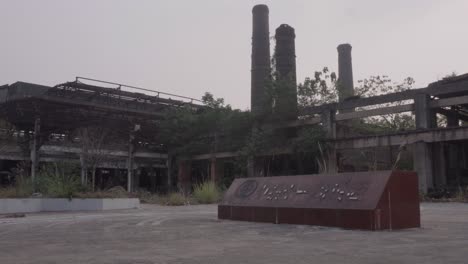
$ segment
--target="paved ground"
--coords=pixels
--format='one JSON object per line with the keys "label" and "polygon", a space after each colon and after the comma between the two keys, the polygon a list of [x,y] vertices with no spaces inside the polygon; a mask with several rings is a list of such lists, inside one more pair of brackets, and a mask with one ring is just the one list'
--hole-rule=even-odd
{"label": "paved ground", "polygon": [[0,219],[0,263],[35,263],[181,263],[360,263],[468,263],[468,204],[432,204],[424,203],[422,207],[423,228],[393,232],[375,232],[353,231],[319,227],[249,223],[217,220],[216,206],[165,207],[147,205],[138,210],[133,210],[91,213],[52,213],[30,214],[25,218],[7,219]]}

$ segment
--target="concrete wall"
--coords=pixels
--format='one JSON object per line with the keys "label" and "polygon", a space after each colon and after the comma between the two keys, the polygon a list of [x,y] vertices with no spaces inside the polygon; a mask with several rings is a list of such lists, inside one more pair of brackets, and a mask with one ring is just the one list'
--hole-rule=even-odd
{"label": "concrete wall", "polygon": [[41,211],[42,205],[42,199],[0,199],[0,214],[4,214],[17,213],[21,212],[22,213],[38,212]]}
{"label": "concrete wall", "polygon": [[26,198],[24,199],[0,199],[0,214],[23,213],[50,211],[96,211],[105,210],[128,209],[132,209],[139,208],[140,204],[139,199],[135,198],[102,199],[71,199],[73,200],[58,198]]}

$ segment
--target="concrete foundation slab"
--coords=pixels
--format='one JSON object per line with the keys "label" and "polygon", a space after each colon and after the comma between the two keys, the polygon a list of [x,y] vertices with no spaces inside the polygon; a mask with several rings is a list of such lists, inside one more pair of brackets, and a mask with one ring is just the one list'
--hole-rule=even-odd
{"label": "concrete foundation slab", "polygon": [[50,198],[27,198],[23,199],[0,199],[0,214],[24,213],[39,212],[81,211],[94,211],[139,208],[140,204],[139,199],[135,198],[101,199],[74,199]]}
{"label": "concrete foundation slab", "polygon": [[421,203],[422,228],[411,229],[395,232],[381,232],[355,231],[315,226],[273,224],[217,220],[217,205],[208,205],[173,207],[144,205],[138,210],[28,214],[23,218],[0,218],[0,264],[85,263],[113,264],[118,263],[139,263],[143,264],[158,263],[172,264],[241,263],[257,264],[264,263],[292,263],[296,264],[321,263],[397,264],[434,263],[455,264],[466,263],[466,250],[468,246],[468,204],[448,203]]}

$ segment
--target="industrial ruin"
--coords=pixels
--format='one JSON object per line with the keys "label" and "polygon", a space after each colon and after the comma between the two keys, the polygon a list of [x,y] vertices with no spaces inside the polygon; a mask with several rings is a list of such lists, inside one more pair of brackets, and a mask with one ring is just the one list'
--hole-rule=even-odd
{"label": "industrial ruin", "polygon": [[[158,186],[171,185],[168,181],[168,155],[163,143],[155,140],[158,128],[158,121],[167,109],[181,107],[197,109],[204,107],[199,100],[140,88],[78,77],[75,81],[69,82],[51,87],[21,82],[3,86],[0,90],[0,98],[2,118],[15,127],[2,129],[1,163],[1,169],[5,174],[20,162],[25,161],[31,164],[30,175],[34,179],[40,163],[67,161],[83,164],[85,159],[101,159],[97,168],[97,185],[103,189],[106,183],[115,186],[125,186],[129,192],[140,184],[155,192]],[[88,168],[81,166],[83,175]],[[106,86],[113,86],[118,88],[107,88]]]}
{"label": "industrial ruin", "polygon": [[[1,131],[0,160],[0,169],[3,184],[9,183],[5,175],[20,162],[30,163],[30,176],[34,178],[40,163],[67,161],[83,164],[88,157],[103,158],[95,168],[97,186],[101,188],[118,185],[124,186],[129,191],[144,188],[154,192],[182,186],[190,186],[198,169],[207,171],[211,180],[218,181],[232,172],[229,165],[239,154],[235,151],[223,151],[221,147],[217,153],[201,153],[177,160],[170,156],[166,144],[158,140],[158,121],[167,109],[189,107],[195,111],[207,108],[200,100],[120,84],[77,77],[75,81],[68,82],[51,87],[21,82],[0,86],[0,114],[5,123]],[[303,107],[298,107],[297,94],[295,31],[293,27],[282,23],[275,31],[274,66],[279,79],[289,83],[293,90],[284,97],[279,99],[274,104],[282,105],[289,122],[278,129],[294,130],[299,127],[319,125],[325,129],[331,148],[327,163],[329,173],[364,171],[368,167],[362,166],[362,156],[355,154],[367,149],[374,150],[379,168],[390,170],[397,159],[408,159],[417,173],[420,191],[425,192],[432,188],[450,185],[468,185],[468,127],[463,125],[468,121],[468,74],[440,80],[422,88],[364,98],[354,96],[351,44],[338,45],[338,66],[339,100],[335,103]],[[251,63],[251,113],[256,114],[270,111],[265,88],[272,71],[270,48],[269,12],[267,5],[258,5],[253,8],[252,52]],[[371,135],[348,132],[353,121],[369,117],[404,112],[413,112],[415,117],[415,130]],[[291,148],[275,149],[275,155],[283,156],[286,161],[278,171],[277,175],[296,175],[302,173],[292,165],[294,157]],[[248,176],[262,176],[263,167],[262,156],[251,158]],[[438,114],[446,117],[447,125],[439,128],[436,120]],[[92,165],[82,166],[82,180],[86,180],[86,170],[93,169]],[[395,106],[379,106],[388,103],[403,102]],[[402,148],[406,149],[405,153],[398,152]],[[318,171],[307,171],[310,175]]]}
{"label": "industrial ruin", "polygon": [[[295,48],[295,31],[291,26],[283,24],[278,27],[275,33],[276,44],[274,58],[276,69],[281,78],[287,78],[294,90],[288,94],[291,98],[281,98],[289,106],[290,122],[282,127],[293,128],[315,125],[320,125],[326,130],[329,142],[332,146],[327,164],[328,173],[362,171],[368,171],[368,167],[360,166],[365,158],[359,152],[371,149],[375,154],[375,161],[382,170],[390,170],[398,159],[409,160],[419,177],[419,190],[424,193],[433,188],[450,185],[455,186],[466,185],[468,181],[467,167],[468,127],[461,125],[468,120],[468,74],[448,78],[432,83],[428,87],[363,98],[355,97],[352,65],[351,44],[338,45],[338,102],[301,108],[297,108]],[[268,112],[265,87],[271,72],[270,54],[269,11],[267,5],[258,5],[253,8],[251,107],[253,113]],[[362,134],[350,132],[352,122],[363,118],[411,111],[415,117],[415,129],[392,133],[376,134]],[[238,154],[234,152],[220,152],[192,156],[191,161],[208,160],[212,179],[216,180],[224,177],[223,165]],[[249,177],[262,176],[263,166],[261,157],[256,157],[249,171]],[[179,172],[180,182],[190,181],[190,168],[185,168]],[[298,171],[287,165],[288,169],[283,168],[278,175],[298,175]],[[286,147],[275,151],[275,155],[291,156],[294,152]],[[447,121],[446,126],[437,127],[437,115],[443,115]],[[394,106],[380,106],[387,103],[399,103]],[[318,172],[308,170],[307,174]],[[189,162],[182,165],[189,166]]]}

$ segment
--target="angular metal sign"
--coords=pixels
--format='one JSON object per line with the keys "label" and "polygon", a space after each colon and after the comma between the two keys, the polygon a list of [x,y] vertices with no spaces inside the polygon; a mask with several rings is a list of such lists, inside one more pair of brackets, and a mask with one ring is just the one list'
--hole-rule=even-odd
{"label": "angular metal sign", "polygon": [[377,230],[411,228],[420,226],[418,179],[415,172],[391,171],[367,172],[290,176],[235,179],[226,193],[223,200],[218,207],[218,218],[225,219],[261,222],[331,226],[354,229]]}

